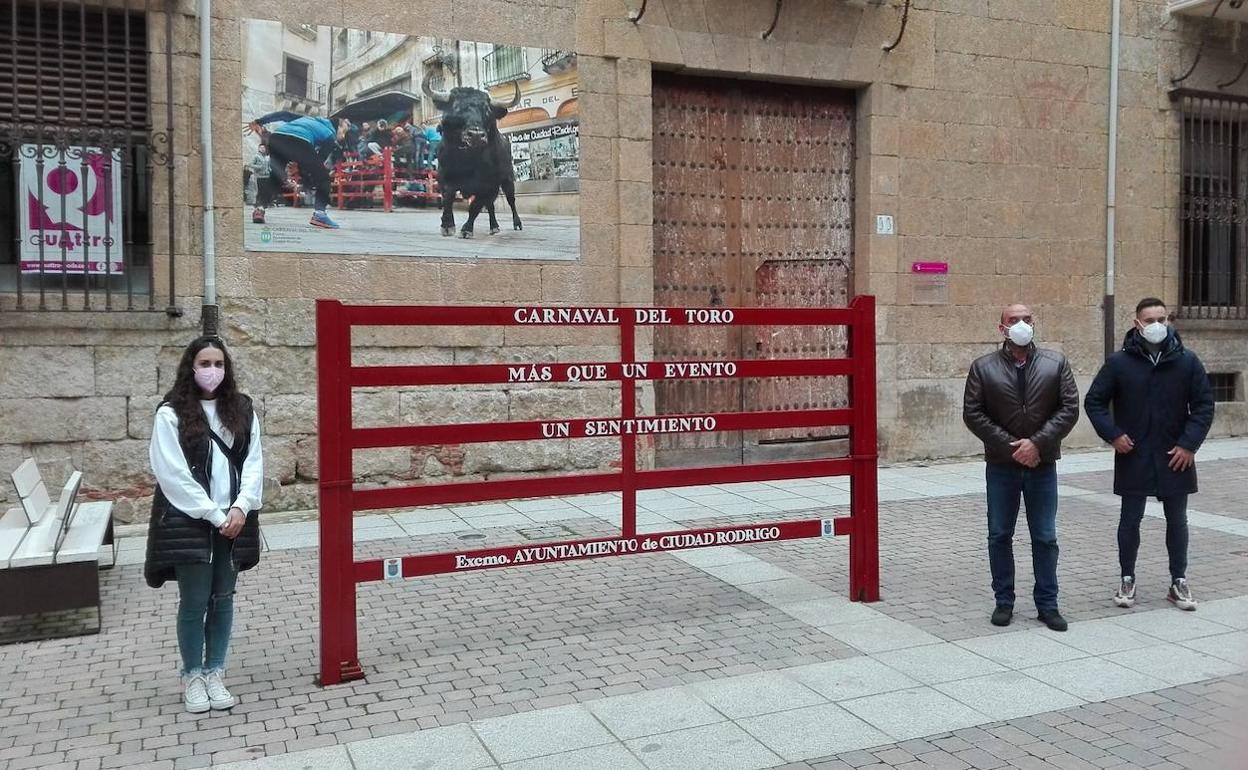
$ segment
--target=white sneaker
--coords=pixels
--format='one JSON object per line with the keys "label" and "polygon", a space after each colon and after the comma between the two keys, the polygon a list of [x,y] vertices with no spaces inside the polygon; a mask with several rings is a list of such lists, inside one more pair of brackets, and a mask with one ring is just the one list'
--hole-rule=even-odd
{"label": "white sneaker", "polygon": [[1168,600],[1182,610],[1193,611],[1197,609],[1198,603],[1193,596],[1185,578],[1180,578],[1173,582],[1168,594]]}
{"label": "white sneaker", "polygon": [[1130,608],[1134,606],[1136,602],[1136,590],[1135,579],[1131,576],[1123,576],[1120,586],[1113,599],[1114,603],[1121,608]]}
{"label": "white sneaker", "polygon": [[213,710],[228,710],[237,704],[237,698],[228,691],[223,682],[221,671],[210,671],[204,676],[207,698]]}
{"label": "white sneaker", "polygon": [[203,675],[199,673],[192,674],[184,675],[182,679],[184,688],[184,705],[189,713],[205,713],[211,708],[210,700]]}

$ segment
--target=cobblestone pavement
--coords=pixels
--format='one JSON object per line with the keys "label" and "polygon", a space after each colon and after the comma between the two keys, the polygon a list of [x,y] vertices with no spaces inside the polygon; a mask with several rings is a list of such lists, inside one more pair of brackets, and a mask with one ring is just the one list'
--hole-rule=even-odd
{"label": "cobblestone pavement", "polygon": [[[1248,476],[1248,459],[1235,460],[1225,460],[1209,464],[1198,462],[1198,483],[1201,491],[1189,499],[1189,507],[1202,511],[1248,521],[1248,506],[1239,488]],[[1091,473],[1072,475],[1061,480],[1066,485],[1096,491],[1109,491],[1102,474]]]}
{"label": "cobblestone pavement", "polygon": [[[247,767],[681,768],[844,767],[1215,767],[1220,754],[1234,768],[1248,767],[1248,753],[1232,753],[1248,698],[1248,533],[1233,507],[1248,489],[1242,474],[1248,441],[1221,441],[1202,451],[1202,494],[1194,498],[1190,577],[1203,607],[1195,614],[1168,607],[1162,521],[1145,519],[1139,608],[1123,613],[1107,601],[1117,576],[1113,542],[1116,514],[1105,452],[1064,460],[1060,519],[1062,607],[1073,625],[1066,635],[1046,631],[1026,611],[1031,576],[1025,540],[1016,543],[1020,614],[1008,630],[991,627],[980,463],[881,471],[882,603],[864,605],[847,602],[847,547],[843,539],[798,541],[467,573],[359,586],[360,650],[368,680],[320,690],[314,683],[317,645],[315,528],[309,522],[268,527],[262,567],[242,576],[229,681],[243,702],[229,714],[189,715],[181,708],[173,629],[176,589],[153,591],[141,582],[142,537],[124,538],[118,567],[103,574],[104,630],[101,634],[0,647],[0,768],[192,767],[267,757]],[[362,516],[356,523],[358,557],[482,546],[612,532],[619,500],[597,497]],[[723,521],[767,521],[844,514],[844,478],[654,493],[644,496],[646,528],[665,529]],[[82,614],[0,622],[0,634],[82,624]]]}

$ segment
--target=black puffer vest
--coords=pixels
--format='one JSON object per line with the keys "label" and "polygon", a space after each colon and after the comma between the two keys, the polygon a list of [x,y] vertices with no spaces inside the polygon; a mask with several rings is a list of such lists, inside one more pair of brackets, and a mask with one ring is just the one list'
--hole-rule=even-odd
{"label": "black puffer vest", "polygon": [[[175,580],[175,565],[211,562],[212,538],[216,529],[210,522],[190,517],[173,507],[157,484],[150,517],[144,572],[146,582],[152,587],[160,587],[168,580]],[[244,527],[232,543],[231,554],[236,570],[248,570],[258,563],[260,554],[259,511],[252,511],[247,514]],[[180,442],[192,476],[210,494],[211,455],[210,446],[212,440],[207,431],[196,440],[189,441],[179,429]],[[227,455],[231,468],[231,500],[238,496],[242,468],[250,445],[253,411],[250,399],[243,395],[244,403],[244,430],[234,437],[234,442]],[[215,451],[224,451],[218,446]]]}

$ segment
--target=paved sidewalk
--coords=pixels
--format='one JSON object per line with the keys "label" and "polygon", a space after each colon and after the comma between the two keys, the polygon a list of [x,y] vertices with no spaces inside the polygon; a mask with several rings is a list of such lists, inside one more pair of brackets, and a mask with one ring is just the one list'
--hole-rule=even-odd
{"label": "paved sidewalk", "polygon": [[[1165,603],[1164,523],[1146,518],[1140,563],[1141,605],[1129,613],[1114,608],[1116,499],[1109,494],[1111,457],[1103,452],[1068,457],[1062,464],[1063,503],[1060,516],[1062,608],[1073,625],[1066,635],[1046,631],[1026,612],[1030,572],[1025,541],[1018,542],[1018,619],[1008,630],[991,627],[980,463],[885,469],[881,473],[882,603],[848,603],[845,541],[806,540],[448,575],[360,586],[360,651],[369,679],[326,689],[316,688],[316,528],[308,522],[266,527],[266,560],[241,580],[229,682],[244,701],[229,714],[194,716],[181,709],[172,621],[177,591],[146,589],[140,573],[142,537],[123,538],[121,563],[104,578],[105,630],[100,635],[0,647],[0,767],[192,767],[249,760],[246,768],[331,767],[683,768],[846,767],[1128,767],[1241,768],[1248,764],[1248,747],[1236,746],[1248,700],[1248,537],[1243,509],[1248,440],[1211,441],[1201,453],[1202,493],[1194,498],[1190,579],[1203,603],[1198,613],[1181,613]],[[600,496],[430,509],[357,519],[357,554],[375,556],[498,544],[613,532],[619,499]],[[842,514],[849,500],[845,478],[662,491],[642,496],[646,527],[654,529]],[[68,617],[0,623],[0,633],[34,622],[81,623]]]}

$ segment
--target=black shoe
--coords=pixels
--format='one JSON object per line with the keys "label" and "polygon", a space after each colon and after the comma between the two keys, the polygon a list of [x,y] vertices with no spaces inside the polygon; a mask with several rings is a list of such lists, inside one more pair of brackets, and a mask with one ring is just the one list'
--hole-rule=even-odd
{"label": "black shoe", "polygon": [[991,617],[991,623],[996,626],[1008,626],[1012,620],[1013,610],[1012,606],[999,605],[995,609]]}
{"label": "black shoe", "polygon": [[1055,609],[1039,610],[1038,615],[1038,619],[1046,625],[1051,630],[1061,632],[1067,631],[1068,627],[1068,623],[1062,616],[1058,610],[1054,608]]}

